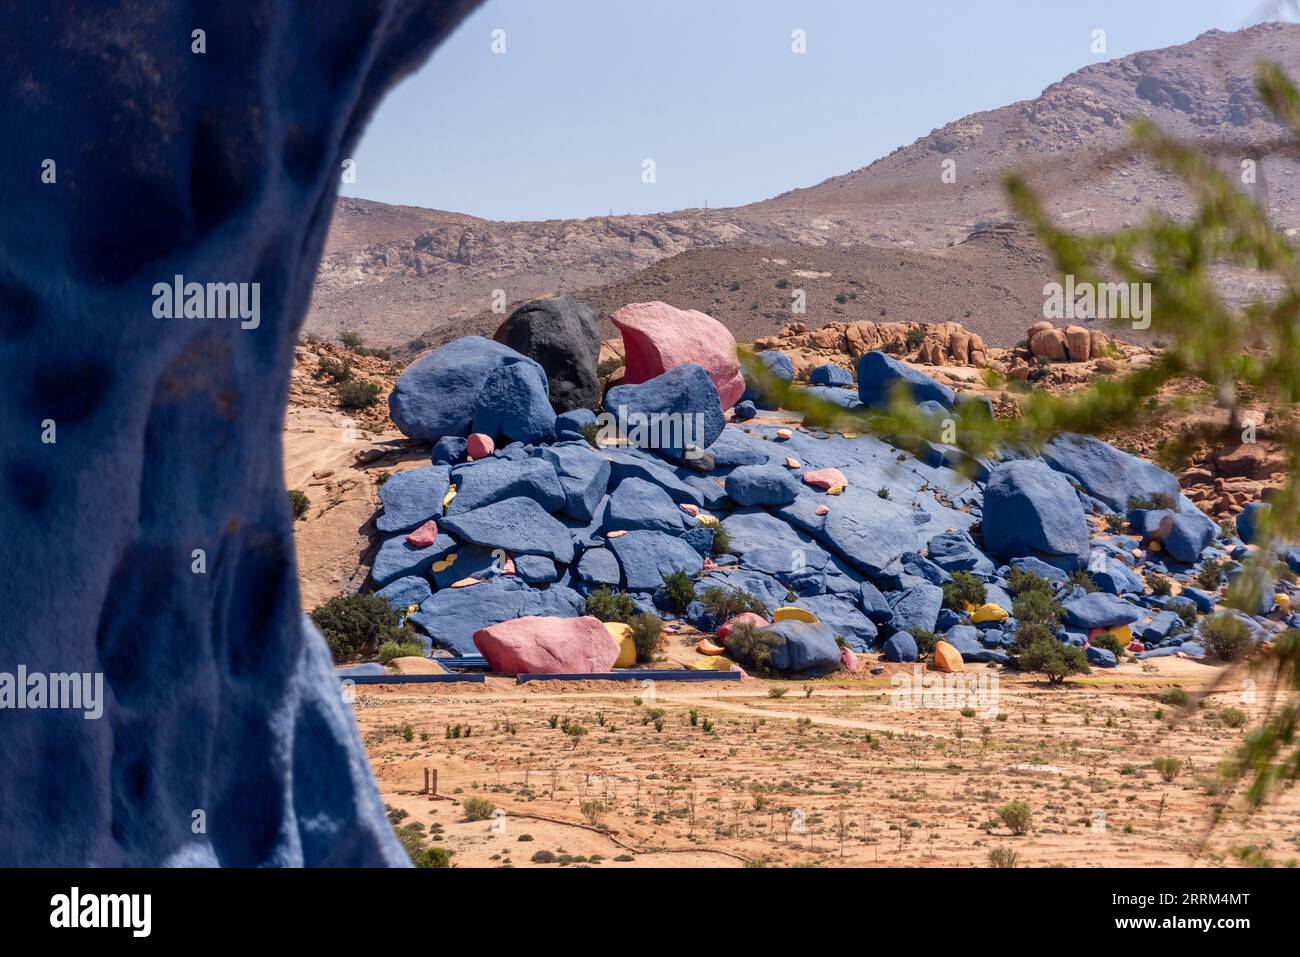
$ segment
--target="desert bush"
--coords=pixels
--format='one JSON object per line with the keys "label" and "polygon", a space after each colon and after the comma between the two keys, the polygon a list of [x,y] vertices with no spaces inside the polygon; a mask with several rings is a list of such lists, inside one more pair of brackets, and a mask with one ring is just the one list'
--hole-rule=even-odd
{"label": "desert bush", "polygon": [[467,821],[479,821],[489,819],[495,810],[495,806],[491,801],[477,797],[467,797],[460,803]]}
{"label": "desert bush", "polygon": [[1157,492],[1145,495],[1130,496],[1127,502],[1127,510],[1130,512],[1138,510],[1177,510],[1177,501],[1170,493]]}
{"label": "desert bush", "polygon": [[943,586],[943,606],[956,611],[964,610],[968,606],[979,606],[985,603],[987,596],[985,583],[968,571],[958,571],[951,574],[952,580]]}
{"label": "desert bush", "polygon": [[1181,707],[1186,705],[1189,699],[1187,692],[1181,688],[1171,688],[1161,691],[1157,697],[1160,703],[1176,707]]}
{"label": "desert bush", "polygon": [[1099,588],[1092,576],[1088,571],[1081,569],[1070,574],[1068,581],[1070,586],[1081,588],[1087,593],[1093,593],[1098,592]]}
{"label": "desert bush", "polygon": [[1004,825],[1016,836],[1024,835],[1028,831],[1032,817],[1031,808],[1023,801],[1013,801],[998,809],[997,814]]}
{"label": "desert bush", "polygon": [[350,361],[346,359],[340,361],[330,357],[321,357],[314,376],[318,380],[327,379],[333,384],[342,384],[351,380],[353,376],[353,371]]}
{"label": "desert bush", "polygon": [[991,867],[996,868],[1016,868],[1018,860],[1018,854],[1012,849],[1008,847],[999,847],[990,850],[988,854],[988,860]]}
{"label": "desert bush", "polygon": [[675,614],[680,615],[684,613],[691,602],[697,599],[694,583],[689,575],[683,571],[675,571],[663,577],[665,596],[668,606]]}
{"label": "desert bush", "polygon": [[770,672],[772,652],[779,642],[779,638],[749,623],[739,623],[732,630],[727,639],[727,647],[732,656],[752,670],[764,674]]}
{"label": "desert bush", "polygon": [[1183,762],[1175,758],[1164,756],[1153,759],[1152,765],[1164,783],[1171,783],[1179,774],[1183,767]]}
{"label": "desert bush", "polygon": [[1050,684],[1060,684],[1070,675],[1087,673],[1091,670],[1083,649],[1048,636],[1040,635],[1022,643],[1024,635],[1019,635],[1013,648],[1019,668],[1024,671],[1043,674]]}
{"label": "desert bush", "polygon": [[376,658],[382,663],[386,664],[396,658],[403,657],[423,657],[424,653],[423,647],[418,641],[386,641],[379,645]]}
{"label": "desert bush", "polygon": [[1036,588],[1019,593],[1013,600],[1013,616],[1023,625],[1041,624],[1054,629],[1064,616],[1064,610],[1051,592],[1046,592]]}
{"label": "desert bush", "polygon": [[607,588],[602,587],[594,590],[587,596],[584,614],[595,617],[604,622],[620,622],[629,624],[641,612],[632,597],[625,592],[613,593]]}
{"label": "desert bush", "polygon": [[310,507],[310,499],[302,490],[298,489],[288,490],[288,492],[292,513],[295,519],[302,517]]}
{"label": "desert bush", "polygon": [[339,333],[338,338],[341,344],[346,348],[350,350],[355,350],[362,346],[363,340],[360,334],[354,331],[346,330]]}
{"label": "desert bush", "polygon": [[384,642],[401,642],[404,636],[399,623],[399,615],[385,600],[374,595],[344,594],[333,597],[312,611],[311,618],[327,641],[336,662],[343,662],[359,654],[375,652]]}
{"label": "desert bush", "polygon": [[1247,716],[1242,710],[1235,707],[1227,707],[1218,712],[1219,719],[1225,726],[1235,729],[1244,725]]}
{"label": "desert bush", "polygon": [[445,848],[436,846],[423,849],[411,858],[417,868],[451,868],[450,859],[452,852]]}
{"label": "desert bush", "polygon": [[640,664],[652,662],[663,644],[663,622],[657,615],[650,613],[643,613],[633,617],[629,623],[631,636],[636,650],[637,660]]}
{"label": "desert bush", "polygon": [[760,615],[766,619],[769,614],[766,604],[755,596],[742,590],[715,586],[711,586],[704,589],[699,595],[699,600],[707,612],[721,623],[743,613],[748,612]]}
{"label": "desert bush", "polygon": [[1109,632],[1104,632],[1091,640],[1091,644],[1095,647],[1110,651],[1116,656],[1117,660],[1122,660],[1127,653],[1127,647],[1118,637]]}
{"label": "desert bush", "polygon": [[933,654],[935,646],[939,638],[935,632],[925,629],[916,629],[910,632],[916,643],[919,657],[924,658]]}
{"label": "desert bush", "polygon": [[1203,561],[1197,571],[1195,577],[1198,586],[1206,591],[1213,592],[1220,586],[1226,563],[1210,558]]}
{"label": "desert bush", "polygon": [[1116,513],[1108,513],[1104,518],[1105,529],[1112,534],[1120,534],[1126,531],[1128,524],[1127,519],[1124,515]]}
{"label": "desert bush", "polygon": [[358,410],[368,408],[377,402],[381,391],[380,386],[373,382],[353,380],[338,385],[338,397],[341,406],[346,409]]}
{"label": "desert bush", "polygon": [[1012,567],[1007,578],[1009,589],[1014,598],[1024,593],[1035,592],[1042,592],[1054,598],[1056,592],[1054,586],[1048,581],[1035,573],[1023,570],[1017,567]]}
{"label": "desert bush", "polygon": [[1153,595],[1162,596],[1169,596],[1172,592],[1172,582],[1166,577],[1157,573],[1152,573],[1146,577],[1146,583],[1151,590]]}
{"label": "desert bush", "polygon": [[732,541],[729,533],[726,528],[721,523],[713,527],[714,534],[711,547],[711,553],[716,556],[731,553]]}
{"label": "desert bush", "polygon": [[1244,619],[1230,612],[1220,612],[1200,622],[1199,633],[1207,652],[1224,661],[1233,661],[1243,656],[1251,646],[1251,628]]}

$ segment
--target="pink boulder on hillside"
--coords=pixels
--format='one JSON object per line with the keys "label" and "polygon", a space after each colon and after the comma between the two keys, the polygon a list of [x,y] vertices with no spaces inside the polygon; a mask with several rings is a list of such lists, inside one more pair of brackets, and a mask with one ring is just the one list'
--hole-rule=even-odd
{"label": "pink boulder on hillside", "polygon": [[733,407],[744,393],[745,385],[737,355],[735,338],[722,323],[699,311],[679,309],[657,301],[627,305],[611,314],[612,321],[621,330],[625,351],[625,371],[623,383],[640,384],[680,365],[697,364],[705,369],[717,389],[723,410]]}
{"label": "pink boulder on hillside", "polygon": [[528,616],[506,621],[480,629],[473,634],[474,643],[487,660],[492,671],[504,675],[541,674],[602,673],[611,670],[619,654],[619,646],[611,640],[609,631],[599,619],[589,616],[574,618]]}
{"label": "pink boulder on hillside", "polygon": [[494,439],[482,433],[472,433],[468,438],[466,452],[467,458],[472,461],[491,456],[495,450]]}
{"label": "pink boulder on hillside", "polygon": [[407,535],[405,540],[414,547],[426,547],[434,544],[438,536],[438,528],[435,520],[431,519]]}
{"label": "pink boulder on hillside", "polygon": [[861,665],[855,652],[846,645],[840,646],[840,657],[842,667],[847,671],[853,674],[857,674],[861,672]]}
{"label": "pink boulder on hillside", "polygon": [[762,627],[769,624],[768,620],[757,614],[750,612],[744,612],[729,620],[717,630],[717,637],[724,641],[729,636],[736,624],[747,623],[757,627]]}
{"label": "pink boulder on hillside", "polygon": [[826,490],[836,486],[847,487],[849,481],[838,468],[824,468],[807,472],[801,477],[805,484],[818,489]]}

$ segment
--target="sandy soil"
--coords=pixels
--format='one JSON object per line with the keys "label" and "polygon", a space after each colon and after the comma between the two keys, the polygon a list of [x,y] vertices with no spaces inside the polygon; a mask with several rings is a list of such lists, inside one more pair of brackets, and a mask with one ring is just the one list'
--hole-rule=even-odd
{"label": "sandy soil", "polygon": [[[1213,800],[1203,783],[1244,734],[1217,718],[1229,705],[1257,718],[1268,696],[1236,674],[1187,712],[1158,701],[1163,690],[1207,688],[1224,669],[1187,660],[1161,659],[1144,666],[1133,662],[1053,688],[1019,675],[975,665],[971,674],[997,678],[996,700],[969,714],[956,708],[904,709],[891,699],[891,677],[911,666],[888,665],[880,675],[801,682],[748,679],[739,684],[656,683],[652,689],[594,682],[517,684],[511,679],[489,677],[485,686],[365,686],[357,688],[355,709],[384,801],[430,829],[430,843],[451,850],[455,866],[534,866],[533,854],[549,851],[558,866],[743,866],[747,860],[774,866],[987,866],[990,849],[1010,847],[1022,866],[1204,866],[1234,864],[1251,848],[1278,864],[1300,857],[1300,798],[1288,794],[1247,821],[1231,813],[1196,857]],[[1033,819],[1028,833],[1015,837],[997,818],[997,809],[1016,799],[1030,805]],[[499,810],[491,819],[468,821],[461,801],[483,797]],[[1151,764],[1158,757],[1176,757],[1184,768],[1165,783]],[[438,799],[423,793],[425,769],[437,771]],[[689,639],[675,638],[670,658],[690,659]]]}

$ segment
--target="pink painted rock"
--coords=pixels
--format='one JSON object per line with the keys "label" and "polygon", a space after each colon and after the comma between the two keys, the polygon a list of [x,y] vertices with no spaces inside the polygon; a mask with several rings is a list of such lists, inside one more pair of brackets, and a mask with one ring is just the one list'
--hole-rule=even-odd
{"label": "pink painted rock", "polygon": [[480,433],[475,433],[468,436],[466,454],[470,461],[492,456],[495,450],[494,440],[490,436]]}
{"label": "pink painted rock", "polygon": [[847,479],[838,468],[824,468],[807,472],[801,477],[806,485],[823,490],[827,490],[836,486],[847,487],[848,483]]}
{"label": "pink painted rock", "polygon": [[538,674],[601,673],[610,672],[619,654],[619,646],[610,639],[610,632],[599,619],[589,616],[573,618],[527,616],[509,620],[477,630],[473,636],[474,643],[487,660],[492,671],[503,675]]}
{"label": "pink painted rock", "polygon": [[856,674],[861,672],[861,666],[857,657],[853,650],[846,645],[840,646],[840,658],[842,667],[851,673]]}
{"label": "pink painted rock", "polygon": [[815,514],[819,516],[824,516],[829,514],[830,510],[828,506],[824,505],[819,505],[815,510]]}
{"label": "pink painted rock", "polygon": [[508,557],[503,565],[501,573],[504,576],[513,576],[517,574],[516,567],[513,558]]}
{"label": "pink painted rock", "polygon": [[744,612],[723,624],[717,631],[717,637],[721,640],[726,640],[736,624],[747,623],[760,628],[770,623],[758,614],[750,612]]}
{"label": "pink painted rock", "polygon": [[629,304],[611,314],[611,319],[621,332],[625,349],[624,384],[640,384],[680,365],[697,364],[705,369],[717,389],[723,410],[730,409],[741,399],[745,386],[737,355],[735,338],[722,323],[699,311],[678,309],[665,303],[657,302]]}
{"label": "pink painted rock", "polygon": [[434,544],[438,535],[438,528],[435,520],[431,519],[407,535],[405,540],[411,545],[418,548],[426,547]]}
{"label": "pink painted rock", "polygon": [[699,515],[700,511],[699,506],[691,503],[680,503],[679,508],[687,514],[695,517]]}

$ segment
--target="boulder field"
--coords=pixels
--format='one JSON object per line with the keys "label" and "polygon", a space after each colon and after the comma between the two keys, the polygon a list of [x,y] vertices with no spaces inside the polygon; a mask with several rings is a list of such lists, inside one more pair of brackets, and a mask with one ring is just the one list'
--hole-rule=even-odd
{"label": "boulder field", "polygon": [[[871,650],[890,661],[916,661],[918,634],[936,633],[958,662],[1004,663],[1017,631],[1009,580],[1013,567],[1047,579],[1066,611],[1057,638],[1085,646],[1098,632],[1123,629],[1145,654],[1181,648],[1191,634],[1178,608],[1212,611],[1218,598],[1191,585],[1203,561],[1222,560],[1230,572],[1246,550],[1180,495],[1172,474],[1094,438],[1062,434],[1036,455],[1019,449],[979,463],[937,443],[838,434],[752,419],[763,389],[743,382],[730,337],[708,316],[650,302],[626,307],[614,314],[627,342],[628,376],[604,398],[605,413],[694,416],[703,427],[693,448],[678,434],[599,445],[574,429],[595,423],[597,408],[557,409],[579,395],[572,366],[547,355],[524,356],[497,342],[468,337],[429,353],[404,374],[394,394],[394,419],[413,437],[437,442],[429,465],[395,476],[383,488],[373,583],[411,621],[432,655],[485,653],[499,670],[607,670],[620,652],[606,631],[582,625],[586,596],[599,587],[628,593],[637,607],[669,617],[664,577],[685,572],[699,595],[709,588],[746,592],[768,611],[753,618],[772,644],[769,668],[791,675],[822,675]],[[861,355],[856,379],[828,369],[817,376],[819,392],[844,394],[846,407],[883,405],[901,391],[937,415],[967,400],[962,395],[881,351]],[[527,307],[530,341],[560,343],[539,326],[548,315],[562,328],[581,324],[582,306],[571,300]],[[988,598],[980,608],[945,609],[943,587],[959,572],[983,581]],[[679,618],[725,643],[730,628],[695,601]],[[483,457],[465,461],[470,429],[497,441]],[[788,381],[791,363],[771,350],[757,357],[771,374]],[[1176,583],[1171,595],[1149,593],[1145,577],[1155,571]],[[1265,631],[1279,629],[1270,600],[1257,618]],[[1088,648],[1093,665],[1115,665],[1109,651]]]}

